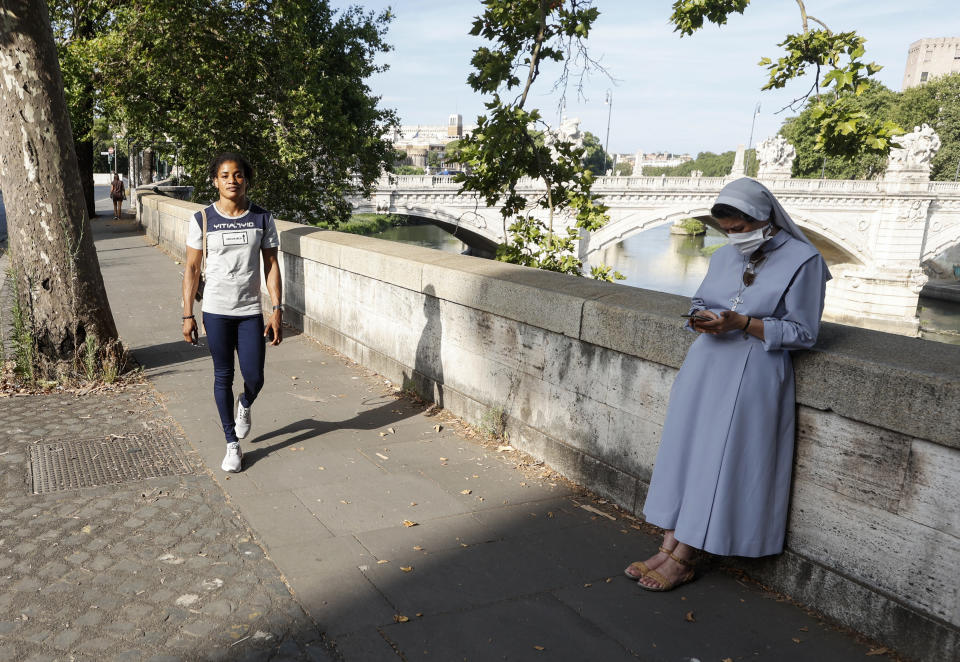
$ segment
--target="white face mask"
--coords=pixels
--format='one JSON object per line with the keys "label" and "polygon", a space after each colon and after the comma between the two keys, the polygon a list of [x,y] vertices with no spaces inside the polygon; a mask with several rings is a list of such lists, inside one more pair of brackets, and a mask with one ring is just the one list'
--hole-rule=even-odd
{"label": "white face mask", "polygon": [[741,254],[746,256],[751,254],[765,242],[770,237],[769,232],[772,228],[771,224],[767,222],[767,225],[754,231],[728,234],[728,240]]}

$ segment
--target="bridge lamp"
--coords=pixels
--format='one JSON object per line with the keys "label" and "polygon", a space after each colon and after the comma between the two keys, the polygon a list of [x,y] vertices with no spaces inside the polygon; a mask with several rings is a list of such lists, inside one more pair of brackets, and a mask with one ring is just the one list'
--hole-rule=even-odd
{"label": "bridge lamp", "polygon": [[605,103],[608,107],[608,118],[604,151],[604,158],[603,175],[606,175],[607,171],[607,153],[609,145],[610,128],[612,109],[612,103],[613,97],[612,92],[609,88],[606,92]]}

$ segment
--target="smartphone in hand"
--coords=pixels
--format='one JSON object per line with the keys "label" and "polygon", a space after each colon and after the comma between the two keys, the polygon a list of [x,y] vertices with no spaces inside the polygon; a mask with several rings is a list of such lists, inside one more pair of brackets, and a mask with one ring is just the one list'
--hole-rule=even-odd
{"label": "smartphone in hand", "polygon": [[679,316],[681,317],[693,320],[706,321],[710,321],[715,318],[712,318],[704,315],[693,313],[695,314],[683,314]]}
{"label": "smartphone in hand", "polygon": [[268,327],[266,331],[266,342],[269,343],[273,343],[274,339],[274,332],[272,327]]}

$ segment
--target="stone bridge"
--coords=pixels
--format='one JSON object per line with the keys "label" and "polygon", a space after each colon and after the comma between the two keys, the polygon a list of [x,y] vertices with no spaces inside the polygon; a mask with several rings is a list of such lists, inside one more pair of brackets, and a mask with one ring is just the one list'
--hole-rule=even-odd
{"label": "stone bridge", "polygon": [[[923,268],[937,270],[937,261],[958,261],[960,238],[960,183],[930,181],[924,168],[890,168],[882,180],[791,179],[787,171],[759,175],[825,256],[835,277],[828,285],[826,319],[909,335],[918,334],[917,301],[927,277]],[[709,210],[721,188],[735,176],[723,177],[598,177],[593,189],[609,207],[610,223],[581,242],[581,256],[588,263],[600,263],[604,251],[630,236],[689,217],[709,220]],[[462,194],[451,176],[391,176],[382,178],[373,197],[352,199],[356,211],[404,214],[426,219],[455,234],[475,250],[489,251],[504,240],[504,226],[498,207],[488,207],[476,196]],[[541,196],[544,187],[535,180],[522,181],[518,190],[533,202]]]}

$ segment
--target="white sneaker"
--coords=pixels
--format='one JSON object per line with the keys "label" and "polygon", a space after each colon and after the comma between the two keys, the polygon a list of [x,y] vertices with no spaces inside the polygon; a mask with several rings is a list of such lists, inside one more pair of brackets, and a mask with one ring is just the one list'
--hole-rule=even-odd
{"label": "white sneaker", "polygon": [[237,407],[235,419],[235,433],[238,439],[244,439],[249,433],[252,423],[251,408],[242,406],[241,396],[237,397]]}
{"label": "white sneaker", "polygon": [[226,454],[222,462],[221,467],[223,471],[236,473],[241,470],[243,455],[238,442],[228,443],[227,446]]}

